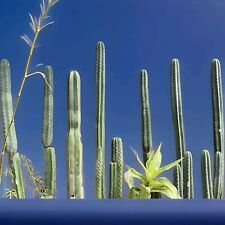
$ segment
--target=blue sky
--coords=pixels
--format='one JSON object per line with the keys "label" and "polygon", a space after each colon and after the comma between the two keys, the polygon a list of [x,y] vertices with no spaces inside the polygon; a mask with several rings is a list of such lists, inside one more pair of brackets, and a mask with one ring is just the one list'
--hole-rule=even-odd
{"label": "blue sky", "polygon": [[[84,150],[85,191],[87,198],[93,198],[94,194],[95,128],[95,88],[94,84],[95,56],[95,46],[98,40],[104,41],[106,48],[107,80],[106,92],[106,162],[109,163],[111,138],[115,136],[122,136],[124,144],[124,155],[125,163],[132,166],[137,166],[130,148],[131,146],[141,152],[141,139],[139,87],[139,71],[144,68],[149,71],[150,96],[152,116],[153,142],[156,148],[160,142],[164,143],[162,150],[165,164],[175,160],[175,152],[169,91],[169,73],[170,61],[174,58],[180,59],[183,102],[187,150],[192,151],[194,160],[195,191],[198,199],[201,195],[200,162],[200,153],[202,149],[208,149],[213,152],[211,101],[210,94],[210,65],[212,58],[220,58],[223,70],[225,59],[225,48],[224,44],[225,36],[225,2],[221,0],[191,0],[187,1],[171,0],[84,0],[80,1],[66,0],[61,0],[51,13],[56,23],[51,27],[42,33],[31,66],[41,63],[52,65],[55,75],[55,114],[54,143],[57,153],[57,197],[66,198],[66,180],[65,149],[67,125],[66,96],[67,77],[70,70],[75,69],[79,71],[82,82],[82,131]],[[23,34],[31,34],[28,24],[29,20],[28,11],[37,16],[39,12],[39,1],[18,0],[18,1],[0,1],[0,25],[1,29],[0,42],[0,58],[6,58],[11,62],[13,95],[17,93],[21,80],[28,49],[19,37]],[[34,77],[27,82],[16,117],[16,125],[19,144],[19,152],[28,156],[34,164],[37,170],[43,171],[44,162],[41,141],[41,123],[43,90],[41,77]]]}

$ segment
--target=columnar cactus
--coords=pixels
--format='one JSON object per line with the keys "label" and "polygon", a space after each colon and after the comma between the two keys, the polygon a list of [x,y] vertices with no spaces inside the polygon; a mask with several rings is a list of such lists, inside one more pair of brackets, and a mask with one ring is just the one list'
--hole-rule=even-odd
{"label": "columnar cactus", "polygon": [[96,197],[97,199],[101,199],[105,198],[105,48],[104,43],[100,42],[97,43],[96,52],[96,107],[96,161]]}
{"label": "columnar cactus", "polygon": [[123,148],[122,139],[118,137],[116,137],[112,139],[112,150],[111,148],[112,153],[110,167],[110,198],[112,198],[121,199],[123,194]]}
{"label": "columnar cactus", "polygon": [[194,198],[193,181],[193,163],[192,156],[191,152],[187,151],[186,152],[183,161],[183,198],[189,199],[193,199]]}
{"label": "columnar cactus", "polygon": [[81,140],[81,96],[80,98],[81,92],[81,83],[79,73],[76,71],[72,71],[69,76],[68,81],[68,123],[67,146],[67,192],[68,198],[72,199],[76,198],[77,199],[84,199],[83,176],[83,146]]}
{"label": "columnar cactus", "polygon": [[182,168],[180,164],[179,164],[175,166],[173,175],[174,179],[174,184],[177,189],[178,190],[181,197],[182,199],[183,197],[183,173]]}
{"label": "columnar cactus", "polygon": [[[211,87],[212,97],[213,117],[213,124],[214,144],[214,153],[216,157],[217,152],[221,152],[222,162],[222,171],[221,178],[222,176],[220,194],[219,192],[217,196],[222,199],[224,195],[224,146],[225,148],[224,141],[224,115],[223,100],[222,85],[221,72],[221,68],[220,63],[218,59],[213,59],[211,67]],[[214,177],[214,182],[216,181],[218,174],[217,168],[215,166]]]}
{"label": "columnar cactus", "polygon": [[[171,96],[173,123],[175,139],[175,143],[177,159],[183,158],[184,160],[180,164],[180,171],[177,171],[178,168],[175,168],[174,175],[174,183],[179,190],[184,192],[179,194],[185,198],[193,198],[194,194],[193,181],[193,175],[192,156],[190,152],[186,152],[185,140],[184,127],[183,117],[182,104],[181,90],[180,77],[180,68],[178,59],[173,59],[171,63],[171,71],[170,69],[171,77]],[[180,172],[182,172],[183,182],[181,180],[178,176]]]}
{"label": "columnar cactus", "polygon": [[[215,199],[219,199],[223,198],[224,194],[224,118],[223,99],[222,86],[221,71],[221,67],[220,63],[218,59],[213,59],[211,66],[211,89],[212,97],[213,119],[213,123],[214,145],[214,174],[212,182],[211,171],[210,157],[209,152],[204,150],[202,153],[202,180],[203,194],[203,198],[207,198],[209,199],[213,198]],[[209,188],[211,193],[209,195]],[[205,161],[207,157],[208,161]],[[210,183],[210,189],[209,187]]]}
{"label": "columnar cactus", "polygon": [[42,133],[42,143],[44,148],[45,162],[45,191],[48,198],[55,198],[56,192],[56,160],[55,149],[50,146],[52,146],[53,136],[53,111],[54,107],[53,96],[53,71],[51,67],[47,66],[45,70],[44,92],[44,105],[43,112]]}
{"label": "columnar cactus", "polygon": [[110,187],[109,198],[111,199],[115,199],[116,197],[116,193],[117,181],[116,177],[117,179],[116,175],[117,177],[117,163],[115,162],[110,162],[110,184],[109,182]]}
{"label": "columnar cactus", "polygon": [[143,156],[143,160],[145,164],[147,160],[147,155],[152,149],[152,141],[151,122],[150,107],[149,100],[148,81],[148,74],[146,70],[142,70],[140,76],[141,97],[141,103],[142,123],[142,142]]}
{"label": "columnar cactus", "polygon": [[[4,139],[6,138],[8,127],[12,118],[13,114],[13,106],[11,90],[10,66],[8,61],[4,59],[0,63],[0,98],[1,108],[3,127]],[[20,157],[18,153],[16,153],[17,151],[17,140],[15,127],[14,123],[13,123],[10,129],[7,140],[7,151],[9,158],[9,166],[11,169],[13,174],[12,179],[12,185],[14,189],[15,187],[16,193],[18,198],[22,199],[25,198],[25,193],[23,181],[23,176],[21,166]]]}
{"label": "columnar cactus", "polygon": [[202,184],[203,194],[203,198],[210,199],[214,198],[213,197],[213,187],[212,180],[211,163],[210,154],[208,150],[203,150],[202,153],[201,157],[201,161],[202,179]]}

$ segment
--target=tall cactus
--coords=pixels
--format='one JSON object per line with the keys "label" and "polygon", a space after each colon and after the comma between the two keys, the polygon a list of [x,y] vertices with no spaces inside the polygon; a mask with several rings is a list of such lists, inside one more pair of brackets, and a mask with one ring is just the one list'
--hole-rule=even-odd
{"label": "tall cactus", "polygon": [[70,199],[74,198],[79,199],[84,199],[83,176],[83,148],[81,140],[81,83],[79,73],[76,71],[71,71],[68,80],[68,123],[67,146],[67,194]]}
{"label": "tall cactus", "polygon": [[201,161],[202,179],[202,184],[203,194],[203,198],[210,199],[214,198],[213,197],[213,187],[212,180],[211,163],[210,154],[208,150],[203,150],[202,153],[201,157]]}
{"label": "tall cactus", "polygon": [[170,74],[171,72],[171,81],[170,79],[171,85],[170,84],[171,92],[171,103],[172,109],[173,123],[175,139],[175,143],[177,159],[184,158],[183,162],[180,163],[182,173],[183,183],[178,176],[180,171],[176,171],[177,168],[174,169],[174,182],[176,186],[179,190],[184,190],[181,194],[184,198],[194,198],[193,175],[193,167],[192,156],[190,152],[186,152],[185,140],[184,127],[183,117],[182,104],[181,87],[180,80],[180,67],[178,59],[173,59],[171,63]]}
{"label": "tall cactus", "polygon": [[97,104],[96,113],[96,197],[97,199],[101,199],[105,198],[105,47],[103,42],[99,42],[97,43],[96,52],[96,106]]}
{"label": "tall cactus", "polygon": [[142,70],[140,76],[141,97],[141,103],[142,123],[142,142],[143,156],[143,160],[145,164],[147,160],[147,155],[152,149],[152,141],[151,122],[150,107],[149,100],[148,81],[148,74],[146,70]]}
{"label": "tall cactus", "polygon": [[44,148],[45,162],[45,187],[48,198],[55,198],[56,192],[56,160],[55,149],[50,146],[52,146],[53,136],[53,111],[54,107],[53,92],[53,71],[51,67],[47,66],[45,70],[44,92],[44,105],[43,112],[42,133],[42,143]]}
{"label": "tall cactus", "polygon": [[[221,67],[220,63],[218,59],[213,59],[211,66],[211,93],[212,97],[213,119],[213,126],[214,148],[214,171],[213,182],[211,175],[211,168],[210,157],[209,152],[204,150],[202,153],[202,178],[203,198],[213,199],[220,199],[224,197],[224,116],[223,101],[222,84],[221,71]],[[210,188],[210,190],[210,194],[208,193]],[[210,187],[209,189],[209,185],[210,183]]]}
{"label": "tall cactus", "polygon": [[[0,63],[0,84],[1,112],[2,116],[3,128],[4,139],[6,138],[8,127],[13,115],[13,106],[11,90],[10,66],[8,61],[4,59]],[[15,152],[17,152],[17,140],[15,127],[14,123],[13,123],[10,129],[7,140],[7,151],[9,158],[9,165],[12,170],[13,175],[12,178],[12,184],[13,188],[15,188],[17,196],[17,198],[21,199],[25,198],[25,191],[23,181],[23,177],[21,165],[20,158],[19,154]]]}
{"label": "tall cactus", "polygon": [[[224,117],[223,98],[222,87],[221,68],[220,63],[218,59],[213,59],[211,67],[211,87],[212,97],[213,117],[213,125],[214,145],[214,154],[216,159],[216,156],[217,152],[221,152],[222,162],[221,187],[220,192],[218,197],[223,199],[224,193],[224,146],[225,148],[224,141]],[[217,167],[215,167],[214,172],[214,181],[215,183],[218,175]]]}
{"label": "tall cactus", "polygon": [[123,195],[123,148],[122,139],[118,137],[116,137],[112,139],[112,150],[111,148],[112,153],[110,167],[110,198],[112,198],[121,199]]}

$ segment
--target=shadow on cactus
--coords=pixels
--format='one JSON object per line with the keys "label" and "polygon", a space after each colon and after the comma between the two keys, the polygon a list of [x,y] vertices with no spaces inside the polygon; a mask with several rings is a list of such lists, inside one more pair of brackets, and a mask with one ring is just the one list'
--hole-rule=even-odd
{"label": "shadow on cactus", "polygon": [[[183,160],[181,159],[177,160],[165,166],[161,167],[162,156],[161,151],[161,143],[156,151],[150,151],[147,156],[148,157],[145,166],[141,161],[137,153],[134,151],[136,158],[138,162],[144,170],[144,176],[133,168],[131,168],[126,172],[124,176],[130,190],[128,194],[128,198],[133,199],[149,199],[153,193],[160,193],[171,199],[181,199],[181,198],[177,189],[170,181],[167,177],[158,177],[162,172],[166,171],[179,164]],[[140,187],[136,187],[134,183],[134,178],[138,179],[140,183]]]}

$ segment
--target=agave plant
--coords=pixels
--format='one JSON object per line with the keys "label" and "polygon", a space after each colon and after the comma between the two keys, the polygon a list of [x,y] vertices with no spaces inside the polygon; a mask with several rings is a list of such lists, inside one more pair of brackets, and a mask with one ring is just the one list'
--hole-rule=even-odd
{"label": "agave plant", "polygon": [[[129,168],[129,170],[124,174],[125,180],[128,185],[130,190],[127,198],[134,199],[147,199],[151,198],[152,193],[160,193],[171,199],[179,199],[181,198],[177,189],[170,181],[167,177],[157,177],[162,173],[170,169],[180,163],[182,159],[177,160],[167,165],[160,168],[162,159],[161,148],[161,143],[156,151],[150,151],[148,154],[148,158],[145,165],[141,161],[137,153],[135,151],[136,158],[138,162],[144,170],[144,176],[133,168]],[[134,183],[134,178],[138,179],[140,186],[136,187]]]}

